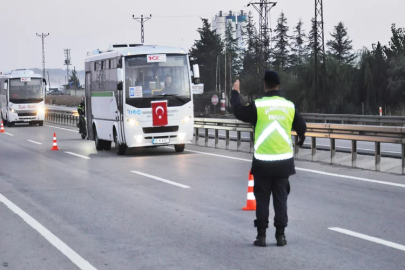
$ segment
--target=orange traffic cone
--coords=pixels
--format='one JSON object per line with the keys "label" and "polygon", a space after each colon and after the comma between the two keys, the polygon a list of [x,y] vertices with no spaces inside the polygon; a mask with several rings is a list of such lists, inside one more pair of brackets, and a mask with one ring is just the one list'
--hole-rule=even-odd
{"label": "orange traffic cone", "polygon": [[3,122],[2,120],[1,122],[1,126],[0,133],[5,133]]}
{"label": "orange traffic cone", "polygon": [[56,133],[54,133],[53,142],[53,148],[52,146],[51,151],[53,151],[60,150],[57,145]]}
{"label": "orange traffic cone", "polygon": [[256,210],[256,200],[253,192],[254,190],[254,180],[253,176],[250,171],[249,174],[248,184],[247,201],[247,205],[241,210],[248,211],[252,211]]}

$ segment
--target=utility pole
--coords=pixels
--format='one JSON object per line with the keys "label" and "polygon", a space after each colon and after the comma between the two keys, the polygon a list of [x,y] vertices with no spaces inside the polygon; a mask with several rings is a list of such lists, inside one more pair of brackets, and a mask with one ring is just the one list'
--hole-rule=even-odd
{"label": "utility pole", "polygon": [[48,83],[50,89],[51,87],[50,78],[49,74],[49,70],[47,73],[48,77]]}
{"label": "utility pole", "polygon": [[144,44],[144,23],[152,18],[152,14],[150,14],[150,17],[144,17],[142,14],[140,18],[135,18],[134,14],[133,16],[133,19],[139,22],[140,24],[141,22],[141,43]]}
{"label": "utility pole", "polygon": [[64,49],[65,57],[64,65],[68,66],[67,67],[67,71],[66,84],[66,90],[67,88],[69,77],[69,65],[71,65],[71,60],[70,51],[72,50],[68,49]]}
{"label": "utility pole", "polygon": [[42,39],[42,70],[43,68],[42,72],[43,78],[47,78],[45,76],[45,56],[44,41],[47,36],[49,36],[49,33],[45,34],[44,33],[40,34],[36,33],[36,35]]}
{"label": "utility pole", "polygon": [[[315,72],[315,105],[315,109],[319,109],[318,107],[320,102],[321,111],[322,109],[328,110],[329,106],[329,94],[326,89],[326,61],[324,39],[324,27],[323,4],[323,0],[315,0],[315,30],[314,50]],[[319,78],[320,80],[321,87],[319,87]]]}
{"label": "utility pole", "polygon": [[272,30],[270,29],[269,24],[270,19],[269,17],[271,9],[276,6],[277,2],[271,2],[267,0],[261,0],[256,2],[251,2],[246,6],[253,6],[259,14],[259,38],[261,47],[260,50],[263,58],[263,62],[262,66],[266,69],[268,68],[269,57],[270,53],[269,49],[270,43],[270,35],[269,35]]}

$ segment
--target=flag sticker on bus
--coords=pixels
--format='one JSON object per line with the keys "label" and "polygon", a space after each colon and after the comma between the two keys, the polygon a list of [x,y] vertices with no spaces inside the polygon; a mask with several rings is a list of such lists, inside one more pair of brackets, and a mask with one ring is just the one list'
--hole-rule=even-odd
{"label": "flag sticker on bus", "polygon": [[31,78],[21,78],[21,82],[30,82],[31,80]]}
{"label": "flag sticker on bus", "polygon": [[147,55],[147,61],[148,63],[159,62],[166,62],[166,54],[156,54],[154,55]]}
{"label": "flag sticker on bus", "polygon": [[137,86],[133,87],[130,87],[129,90],[129,94],[130,98],[141,98],[143,97],[142,86]]}

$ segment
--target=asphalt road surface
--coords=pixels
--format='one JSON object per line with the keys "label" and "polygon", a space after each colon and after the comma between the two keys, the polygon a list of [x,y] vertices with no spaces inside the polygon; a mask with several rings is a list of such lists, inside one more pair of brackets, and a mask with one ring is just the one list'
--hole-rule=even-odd
{"label": "asphalt road surface", "polygon": [[[280,248],[275,246],[274,228],[268,229],[267,248],[259,248],[252,245],[256,232],[253,226],[254,212],[240,211],[246,203],[247,182],[251,154],[188,145],[185,152],[177,155],[172,147],[133,150],[127,156],[117,156],[113,150],[97,152],[92,141],[81,140],[77,131],[61,126],[47,124],[43,127],[18,126],[6,129],[7,134],[0,134],[0,269],[230,269],[405,269],[405,177],[401,176],[308,162],[297,161],[298,173],[290,178],[292,190],[289,199],[289,226],[286,231],[288,246]],[[57,135],[59,151],[50,151],[54,131]]]}

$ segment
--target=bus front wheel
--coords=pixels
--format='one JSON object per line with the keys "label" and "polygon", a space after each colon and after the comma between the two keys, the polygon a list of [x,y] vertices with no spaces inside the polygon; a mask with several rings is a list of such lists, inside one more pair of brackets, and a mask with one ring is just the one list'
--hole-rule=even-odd
{"label": "bus front wheel", "polygon": [[117,133],[115,129],[114,129],[113,133],[114,137],[114,141],[117,154],[118,155],[125,155],[127,148],[128,147],[124,144],[119,144],[118,142]]}
{"label": "bus front wheel", "polygon": [[101,151],[99,150],[103,150],[104,147],[103,146],[104,141],[99,139],[98,136],[97,131],[95,127],[93,127],[94,132],[95,142],[96,150]]}
{"label": "bus front wheel", "polygon": [[184,152],[185,148],[185,144],[177,144],[179,145],[174,145],[175,151],[179,153],[182,152]]}

